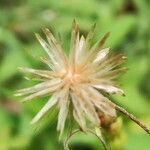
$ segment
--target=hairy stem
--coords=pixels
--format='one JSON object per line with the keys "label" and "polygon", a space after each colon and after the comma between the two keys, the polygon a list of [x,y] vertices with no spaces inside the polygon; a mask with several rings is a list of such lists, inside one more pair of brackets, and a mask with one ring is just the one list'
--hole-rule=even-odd
{"label": "hairy stem", "polygon": [[101,142],[104,148],[104,150],[108,150],[107,144],[106,143],[102,136],[101,137],[96,134],[96,133],[89,129],[88,128],[88,132],[89,132],[96,136]]}
{"label": "hairy stem", "polygon": [[[77,129],[75,130],[69,134],[69,135],[65,141],[64,142],[64,150],[70,150],[69,147],[68,148],[70,138],[75,134],[79,132],[84,132],[80,129]],[[95,132],[89,129],[86,130],[86,131],[91,133],[95,135],[101,142],[104,148],[104,150],[108,150],[107,146],[103,138],[98,136]]]}
{"label": "hairy stem", "polygon": [[115,109],[120,112],[126,115],[127,116],[138,125],[142,128],[149,134],[150,134],[150,128],[149,128],[140,121],[132,114],[128,112],[128,111],[121,107],[117,105],[115,105]]}
{"label": "hairy stem", "polygon": [[69,150],[69,146],[68,148],[70,138],[75,134],[81,131],[80,129],[77,129],[75,130],[69,134],[67,138],[64,142],[64,150]]}

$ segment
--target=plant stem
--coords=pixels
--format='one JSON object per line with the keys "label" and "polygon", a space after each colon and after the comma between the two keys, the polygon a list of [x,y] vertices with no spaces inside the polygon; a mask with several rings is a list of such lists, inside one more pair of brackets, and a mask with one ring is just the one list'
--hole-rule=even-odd
{"label": "plant stem", "polygon": [[138,125],[142,128],[149,134],[150,134],[150,128],[149,128],[135,117],[134,115],[128,112],[128,111],[121,107],[115,104],[115,109],[120,112],[126,115],[127,116]]}
{"label": "plant stem", "polygon": [[[68,144],[71,137],[75,134],[79,132],[84,132],[82,131],[83,130],[77,129],[75,130],[71,133],[70,134],[64,142],[64,150],[69,150]],[[101,142],[104,148],[104,150],[108,150],[107,146],[103,138],[98,136],[95,132],[89,129],[86,130],[86,131],[91,133],[95,135]]]}

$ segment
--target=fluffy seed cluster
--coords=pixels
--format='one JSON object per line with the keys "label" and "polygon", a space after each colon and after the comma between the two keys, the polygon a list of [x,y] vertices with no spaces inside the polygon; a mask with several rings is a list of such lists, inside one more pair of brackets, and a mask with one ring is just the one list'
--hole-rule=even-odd
{"label": "fluffy seed cluster", "polygon": [[59,108],[57,128],[62,135],[64,129],[69,110],[71,109],[72,114],[74,119],[78,124],[82,130],[86,130],[87,126],[87,121],[90,121],[92,125],[96,126],[100,126],[99,112],[112,117],[116,117],[116,112],[114,104],[106,97],[105,98],[104,93],[112,94],[117,93],[123,94],[123,91],[116,85],[115,80],[118,75],[126,71],[126,68],[121,68],[120,66],[125,58],[122,54],[114,55],[109,54],[110,48],[104,48],[104,44],[109,34],[105,34],[104,37],[91,47],[90,43],[93,37],[95,26],[94,24],[86,37],[80,36],[78,24],[74,20],[73,22],[71,36],[71,43],[69,56],[67,56],[59,43],[55,38],[51,32],[47,28],[43,30],[46,36],[48,42],[42,39],[40,35],[36,34],[38,40],[47,54],[48,54],[48,58],[42,58],[42,61],[50,68],[47,70],[42,70],[27,68],[20,68],[23,72],[31,74],[39,79],[41,83],[31,87],[19,90],[18,89],[17,96],[25,96],[24,101],[29,101],[35,98],[40,97],[46,95],[51,95],[48,101],[33,119],[31,123],[36,123],[39,119],[53,107],[57,107]]}

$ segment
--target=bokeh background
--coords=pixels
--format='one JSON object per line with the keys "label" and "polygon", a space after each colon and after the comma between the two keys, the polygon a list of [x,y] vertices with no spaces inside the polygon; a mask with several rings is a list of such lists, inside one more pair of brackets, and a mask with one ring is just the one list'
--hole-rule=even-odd
{"label": "bokeh background", "polygon": [[[17,67],[24,66],[32,67],[40,69],[45,67],[38,60],[40,55],[45,55],[40,45],[37,41],[34,35],[35,31],[42,34],[41,28],[45,26],[51,29],[58,39],[60,39],[67,53],[69,47],[69,43],[71,24],[75,17],[80,25],[81,32],[85,35],[93,23],[97,23],[96,31],[94,40],[99,38],[108,31],[112,32],[106,45],[111,47],[113,52],[120,52],[125,54],[128,58],[125,65],[130,69],[124,76],[120,78],[120,83],[126,94],[126,97],[116,96],[112,97],[113,100],[134,114],[147,125],[150,125],[150,51],[150,21],[149,16],[150,4],[149,0],[44,0],[40,1],[34,0],[0,0],[0,150],[62,150],[62,144],[58,140],[59,135],[56,131],[56,115],[52,114],[48,117],[49,121],[46,125],[39,124],[36,129],[31,127],[29,123],[32,118],[43,105],[47,99],[41,98],[27,104],[23,104],[19,102],[20,99],[13,96],[14,92],[18,89],[24,87],[34,84],[34,82],[26,81],[17,69]],[[114,126],[116,129],[113,135],[107,135],[112,137],[109,143],[112,150],[150,150],[150,137],[141,129],[126,117],[119,115],[117,122]],[[78,134],[72,138],[71,143],[72,150],[101,150],[101,143],[92,135]]]}

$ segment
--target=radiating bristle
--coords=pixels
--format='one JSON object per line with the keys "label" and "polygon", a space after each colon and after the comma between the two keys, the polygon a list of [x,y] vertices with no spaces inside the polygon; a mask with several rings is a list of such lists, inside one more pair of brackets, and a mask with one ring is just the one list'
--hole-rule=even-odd
{"label": "radiating bristle", "polygon": [[[79,26],[74,18],[72,25],[71,38],[70,49],[70,53],[68,57],[66,55],[61,45],[48,28],[43,28],[47,41],[44,40],[40,35],[36,33],[35,35],[41,45],[47,54],[48,58],[44,56],[40,58],[42,62],[48,66],[48,70],[44,70],[20,67],[19,69],[20,71],[34,77],[42,82],[31,87],[25,88],[17,91],[15,96],[25,96],[22,102],[32,101],[30,100],[48,95],[51,96],[48,101],[32,120],[31,125],[37,122],[53,107],[57,107],[59,111],[58,116],[57,130],[60,131],[60,135],[62,135],[65,127],[65,123],[68,117],[68,114],[71,114],[72,119],[74,119],[81,129],[86,132],[89,127],[101,126],[101,121],[99,117],[99,112],[110,117],[115,118],[117,114],[114,103],[110,101],[106,95],[111,94],[119,94],[124,95],[124,91],[116,85],[115,80],[119,75],[127,71],[126,67],[120,67],[126,57],[122,54],[112,55],[109,47],[104,48],[104,45],[109,36],[109,32],[104,35],[96,44],[92,45],[90,44],[93,39],[96,23],[93,25],[87,35],[87,36],[80,35]],[[91,123],[89,126],[89,122]]]}

